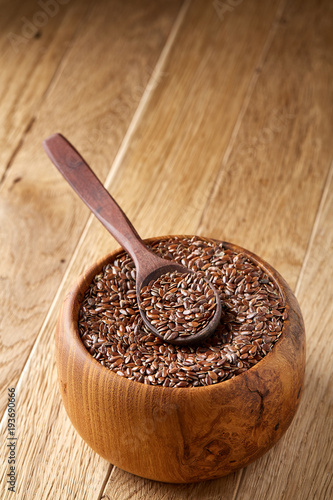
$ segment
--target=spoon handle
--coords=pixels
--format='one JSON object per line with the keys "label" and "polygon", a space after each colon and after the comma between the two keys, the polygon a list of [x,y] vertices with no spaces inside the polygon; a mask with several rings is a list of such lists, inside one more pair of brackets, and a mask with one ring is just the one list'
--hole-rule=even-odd
{"label": "spoon handle", "polygon": [[43,141],[43,146],[48,156],[71,186],[83,201],[118,242],[130,255],[134,261],[137,267],[139,267],[146,254],[150,253],[150,260],[154,257],[152,253],[147,248],[127,217],[119,206],[102,184],[85,161],[72,145],[60,134],[54,134]]}

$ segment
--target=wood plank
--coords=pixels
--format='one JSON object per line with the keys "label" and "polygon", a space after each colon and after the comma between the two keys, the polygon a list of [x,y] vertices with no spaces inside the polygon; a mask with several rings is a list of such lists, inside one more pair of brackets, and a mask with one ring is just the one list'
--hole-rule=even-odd
{"label": "wood plank", "polygon": [[316,221],[311,242],[297,288],[297,294],[304,317],[307,335],[307,356],[306,379],[303,397],[297,414],[291,426],[278,445],[260,460],[246,469],[236,499],[246,500],[254,498],[278,500],[321,500],[333,498],[333,481],[332,477],[333,465],[332,445],[333,427],[333,373],[332,369],[333,345],[331,339],[333,316],[333,286],[331,272],[333,265],[333,163]]}
{"label": "wood plank", "polygon": [[[234,147],[229,161],[221,165],[227,172],[220,172],[226,180],[235,175],[232,192],[228,193],[229,185],[214,198],[215,214],[208,209],[198,232],[205,234],[213,228],[213,236],[226,237],[216,222],[219,213],[225,213],[223,200],[240,199],[240,209],[236,204],[231,207],[230,223],[227,228],[237,234],[232,238],[245,246],[252,244],[254,249],[279,268],[294,286],[300,271],[332,154],[330,139],[331,133],[331,121],[327,109],[331,101],[329,83],[330,68],[325,64],[327,53],[326,47],[331,45],[329,29],[322,31],[322,21],[328,9],[307,3],[303,18],[298,16],[300,6],[292,8],[292,15],[287,9],[285,16],[291,24],[289,38],[286,33],[285,19],[282,19],[253,96],[239,133],[241,148]],[[279,253],[276,249],[279,238],[275,234],[272,242],[264,235],[260,224],[251,230],[242,231],[242,217],[246,217],[246,207],[254,202],[249,194],[248,186],[254,184],[255,191],[262,182],[266,189],[259,189],[258,199],[264,191],[263,209],[256,217],[267,231],[275,223],[277,234],[282,234],[283,240],[290,237],[283,250],[292,249],[297,258],[292,254],[284,266],[284,255],[278,260]],[[268,161],[281,149],[281,143],[286,145],[286,157],[281,156],[284,168],[292,159],[297,165],[282,192],[284,200],[279,206],[278,214],[283,223],[278,224],[274,210],[276,179],[281,179],[282,168],[276,173],[276,164]],[[264,173],[258,184],[255,176],[246,175],[242,182],[242,174],[251,167],[244,161],[249,151],[258,166],[265,166],[258,174]],[[284,75],[292,72],[301,46],[305,51],[304,59],[298,62],[296,76],[285,89]],[[321,74],[326,72],[324,83],[307,70],[308,58]],[[113,499],[114,484],[110,480],[119,474],[115,468],[105,491]],[[259,471],[267,469],[265,459],[269,460],[268,454],[259,465],[254,464],[256,477],[262,477]],[[310,34],[305,30],[309,18],[319,20]],[[297,218],[295,226],[289,217],[288,200],[292,208],[299,210],[294,214]],[[135,478],[131,491],[141,491],[143,482]],[[119,498],[127,498],[128,483],[122,490],[115,489]],[[300,94],[296,83],[298,74],[306,89]],[[311,99],[307,99],[307,108],[301,105],[310,87],[312,91]],[[317,489],[325,472],[319,468],[320,473],[316,479]],[[163,498],[162,490],[158,487],[153,491],[157,498]],[[290,100],[296,108],[288,106],[288,96],[292,95],[296,94]],[[257,490],[253,488],[247,498],[254,498]],[[241,488],[238,498],[243,498],[246,488]],[[271,498],[272,489],[260,498]],[[275,475],[273,469],[265,484]],[[295,250],[291,241],[296,235]],[[312,164],[317,164],[318,170],[311,169]],[[294,488],[291,495],[284,498],[293,498]],[[297,115],[299,109],[303,112]]]}
{"label": "wood plank", "polygon": [[[330,112],[332,70],[326,63],[328,47],[332,46],[332,34],[326,19],[331,7],[328,3],[319,5],[311,2],[288,4],[282,19],[283,23],[273,42],[232,150],[223,163],[212,200],[203,218],[200,228],[219,234],[216,218],[227,209],[224,200],[231,201],[232,218],[226,220],[223,237],[252,249],[278,268],[291,284],[295,287],[303,262],[332,156],[332,119]],[[295,420],[287,434],[275,448],[261,459],[244,470],[236,499],[251,499],[328,498],[332,497],[330,442],[326,438],[332,434],[331,402],[331,377],[318,367],[329,363],[330,350],[323,352],[329,343],[328,334],[320,329],[322,348],[308,347],[313,361],[309,359],[304,399]],[[312,279],[319,272],[321,285],[329,297],[314,315],[319,289],[313,288],[310,279],[296,289],[305,318],[307,332],[311,337],[319,320],[326,327],[332,316],[332,287],[323,286],[321,280],[325,281],[325,276],[320,274],[321,268],[331,269],[331,264],[326,260],[331,248],[332,226],[328,227],[326,219],[332,221],[331,204],[322,213],[324,229],[317,229],[320,241],[326,237],[322,261],[318,261],[315,254],[320,251],[320,243],[313,248]],[[249,185],[255,196],[242,195]],[[319,340],[316,334],[313,346]],[[308,19],[316,20],[309,25]],[[307,106],[301,105],[306,98]],[[321,316],[326,307],[326,316]],[[286,81],[285,75],[292,75]]]}
{"label": "wood plank", "polygon": [[152,481],[134,476],[114,466],[112,470],[102,497],[107,500],[143,499],[148,498],[152,500],[196,500],[200,499],[215,500],[231,500],[233,491],[237,486],[238,478],[238,474],[235,473],[226,478],[189,484],[170,484]]}
{"label": "wood plank", "polygon": [[[144,236],[170,231],[192,231],[199,220],[201,209],[192,222],[187,218],[181,222],[176,221],[182,204],[165,205],[170,192],[174,203],[178,195],[197,196],[202,189],[211,189],[211,177],[220,163],[210,158],[222,158],[240,109],[275,15],[277,3],[263,4],[246,4],[227,20],[225,28],[211,5],[202,1],[193,3],[181,29],[175,49],[171,52],[154,94],[148,104],[143,124],[138,126],[119,172],[111,173],[106,184],[122,204]],[[94,498],[93,491],[98,492],[102,482],[96,469],[102,465],[91,450],[87,451],[81,439],[69,431],[65,441],[59,434],[59,429],[63,424],[67,430],[68,422],[64,416],[56,386],[54,359],[44,355],[53,351],[52,342],[55,322],[64,291],[82,270],[103,253],[118,246],[99,224],[91,219],[74,254],[59,293],[44,324],[32,355],[26,366],[18,388],[24,437],[21,444],[17,467],[19,472],[17,490],[19,494],[28,486],[31,498],[43,496],[41,484],[32,472],[39,468],[41,477],[50,477],[42,486],[52,492],[53,498],[69,497],[74,493],[80,498]],[[64,189],[56,195],[64,181],[49,173],[49,185],[53,184],[53,198],[49,201],[51,189],[47,190],[38,207],[51,211],[56,201],[59,212],[62,204],[64,211],[72,210],[73,216],[55,229],[64,215],[55,218],[53,231],[58,235],[75,229],[81,213],[77,207],[75,195]],[[65,131],[94,167],[96,155],[98,175],[108,159],[109,145],[87,145],[84,140],[84,132],[73,137],[74,125],[71,121]],[[238,481],[232,476],[212,483],[209,490],[216,496],[222,488],[229,499]],[[127,474],[130,484],[122,483],[118,485],[119,499],[135,490],[142,480]],[[208,128],[213,121],[213,134],[202,134],[196,127],[193,139],[187,134],[194,122]],[[258,30],[258,36],[248,51],[247,42],[253,25],[264,29]],[[231,61],[229,55],[232,49],[239,60],[246,49],[247,56],[240,68]],[[174,178],[180,174],[185,187],[173,193]],[[183,492],[193,491],[192,496],[205,489],[203,485],[183,487]],[[32,132],[34,138],[40,137],[45,122],[41,120],[41,125],[37,122]],[[49,411],[39,412],[46,400],[54,415],[60,415],[54,420],[49,417]],[[228,91],[234,86],[237,90],[235,102],[231,102]],[[57,467],[49,466],[59,462],[67,465],[60,475]],[[170,104],[179,92],[179,105],[170,110]],[[29,462],[25,458],[29,449],[35,450]],[[15,161],[22,166],[26,151]],[[63,248],[61,238],[57,255],[61,255]],[[80,467],[87,472],[83,482]],[[39,417],[39,426],[34,425],[36,413]],[[149,195],[149,188],[155,184],[157,188]],[[151,492],[158,498],[159,490],[154,488]],[[46,244],[49,252],[55,239]],[[148,199],[141,205],[139,200],[146,195]],[[44,160],[38,160],[40,174]],[[194,160],[202,154],[199,166]],[[47,102],[40,113],[46,114]],[[153,488],[151,483],[146,483],[147,490]],[[179,173],[179,165],[184,165],[184,170]],[[193,44],[199,44],[196,50],[192,50]],[[224,66],[223,75],[217,70]],[[54,256],[50,256],[49,263],[54,262]],[[216,109],[224,110],[216,116]],[[200,77],[201,85],[194,83]],[[124,197],[124,184],[128,194]],[[197,33],[202,33],[202,43]],[[67,246],[66,251],[70,254],[71,249]],[[179,489],[173,488],[176,496]],[[171,119],[173,126],[167,127]],[[28,381],[34,380],[33,387]],[[177,74],[180,81],[177,86]],[[208,170],[203,171],[203,164]]]}
{"label": "wood plank", "polygon": [[25,133],[32,125],[41,102],[51,83],[63,57],[89,7],[91,0],[80,2],[73,0],[64,6],[55,1],[53,7],[44,1],[44,9],[35,1],[30,0],[24,2],[16,1],[2,1],[0,23],[0,63],[1,67],[0,78],[0,107],[1,111],[0,126],[0,182],[11,163],[13,155],[20,145]]}
{"label": "wood plank", "polygon": [[328,49],[333,43],[333,32],[329,20],[332,15],[332,4],[327,1],[319,3],[309,0],[288,2],[282,17],[241,126],[214,182],[215,186],[198,229],[199,233],[209,234],[236,243],[253,251],[272,264],[287,280],[291,287],[295,286],[304,257],[332,156],[332,66],[327,64]]}
{"label": "wood plank", "polygon": [[[20,479],[19,490],[21,492],[25,489],[26,485],[29,485],[29,494],[33,498],[43,497],[42,488],[48,488],[47,493],[52,493],[52,498],[61,498],[61,493],[64,493],[63,497],[77,495],[78,498],[94,498],[94,492],[96,492],[96,498],[100,490],[99,486],[103,484],[101,480],[101,476],[107,478],[110,469],[103,469],[103,474],[98,477],[98,467],[103,467],[96,456],[94,456],[90,450],[82,449],[85,448],[81,440],[75,434],[70,432],[70,426],[64,415],[59,398],[55,390],[56,382],[54,364],[52,354],[52,347],[49,353],[49,345],[52,344],[51,338],[53,333],[54,325],[61,298],[63,291],[75,278],[80,271],[87,266],[89,262],[117,245],[113,243],[109,236],[103,231],[99,225],[90,219],[86,231],[89,231],[89,234],[86,232],[83,236],[81,243],[74,254],[72,262],[58,296],[41,332],[41,334],[34,350],[32,358],[30,359],[18,388],[21,407],[20,411],[23,424],[22,428],[24,435],[24,440],[22,440],[20,452],[20,461],[18,464],[18,469],[22,474]],[[175,119],[175,123],[182,123],[183,116],[185,118],[183,126],[180,131],[183,135],[183,143],[180,137],[177,142],[175,139],[179,129],[175,130],[173,135],[168,129],[168,121],[164,122],[166,129],[162,127],[162,131],[165,132],[165,138],[164,149],[158,145],[161,140],[160,135],[161,133],[159,128],[155,127],[156,132],[155,139],[151,135],[147,139],[145,135],[146,131],[149,127],[151,116],[148,112],[150,108],[148,107],[147,114],[145,119],[147,123],[143,121],[142,126],[138,128],[138,131],[133,140],[129,154],[125,156],[123,166],[125,166],[132,177],[134,169],[137,164],[133,162],[138,158],[140,159],[141,163],[139,163],[140,175],[136,174],[137,178],[137,184],[129,182],[129,177],[121,184],[117,175],[109,175],[107,184],[110,188],[111,184],[114,188],[111,189],[115,194],[118,201],[123,196],[122,200],[124,201],[123,206],[127,211],[127,202],[133,195],[135,200],[131,206],[131,217],[144,236],[148,236],[148,231],[151,235],[168,231],[168,227],[173,233],[175,228],[182,232],[187,228],[188,232],[196,231],[199,223],[199,220],[204,209],[211,189],[214,182],[208,182],[205,176],[204,179],[204,187],[200,191],[202,198],[198,197],[198,192],[195,192],[198,173],[195,167],[196,165],[196,157],[201,158],[201,157],[198,153],[200,149],[197,149],[186,157],[183,157],[180,152],[179,157],[174,153],[173,155],[168,152],[168,148],[172,148],[173,140],[177,145],[177,147],[181,149],[184,147],[188,153],[192,151],[188,142],[188,136],[185,135],[190,133],[187,131],[191,129],[192,123],[196,124],[197,122],[194,118],[201,117],[201,121],[199,123],[205,122],[203,115],[205,110],[201,110],[201,116],[197,111],[193,113],[193,118],[186,105],[182,110],[175,109],[178,113]],[[176,487],[165,485],[160,485],[134,477],[117,469],[115,469],[111,474],[109,482],[104,492],[106,496],[109,492],[113,496],[115,491],[119,497],[116,498],[140,498],[141,492],[145,494],[147,493],[154,498],[165,498],[169,493],[177,499],[177,495],[185,497],[196,498],[209,494],[209,498],[223,498],[222,494],[227,498],[233,498],[233,495],[237,487],[237,480],[234,478],[225,478],[216,483],[215,481],[210,483],[208,492],[204,490],[203,485],[187,485],[180,487]],[[145,193],[149,190],[144,186],[144,182],[151,183],[151,176],[154,163],[160,156],[164,162],[165,150],[169,153],[168,167],[174,165],[171,169],[170,177],[167,176],[161,196],[157,190],[152,194],[152,198],[150,200],[150,213],[155,212],[154,216],[150,219],[149,218],[149,206],[140,205],[140,194]],[[178,157],[187,164],[192,162],[191,169],[187,166],[184,168],[186,173],[191,176],[193,171],[193,186],[187,184],[186,187],[190,193],[194,193],[197,195],[193,198],[184,191],[179,189],[178,194],[184,197],[185,202],[190,202],[189,209],[184,209],[184,205],[178,201],[175,197],[172,199],[172,203],[165,202],[165,192],[169,192],[168,190],[174,181],[175,176],[177,173]],[[232,127],[229,128],[229,135],[227,134],[221,138],[224,142],[224,147],[219,150],[219,146],[215,140],[209,137],[209,133],[207,133],[206,142],[201,143],[201,146],[210,145],[212,141],[214,146],[211,150],[206,152],[205,147],[201,152],[201,154],[214,155],[221,160],[226,151],[226,149],[229,143]],[[153,101],[157,107],[157,113],[161,116],[166,116],[162,112],[164,99],[169,87],[165,80],[175,78],[174,74],[166,73],[170,66],[167,66],[160,85],[158,91],[160,94],[160,99]],[[203,102],[207,102],[205,100],[207,97],[209,104],[209,109],[214,106],[218,110],[219,108],[217,101],[221,93],[216,90],[213,94],[215,100],[210,96],[206,96],[203,90],[201,95],[196,89],[195,96],[202,96]],[[327,90],[325,86],[325,78],[321,92],[317,91],[311,97],[310,102],[311,104],[324,101],[326,102]],[[264,109],[261,113],[261,115],[257,109],[258,117],[257,115],[258,124],[258,128],[254,128],[256,132],[263,130],[263,123],[268,126],[270,122],[267,122],[267,116]],[[322,187],[324,183],[323,180],[325,172],[325,168],[320,168],[315,185],[316,197],[319,190],[322,190],[318,186]],[[285,135],[288,143],[289,144],[294,141],[294,148],[298,147],[298,144],[294,138],[298,139],[299,135],[296,125],[295,128],[287,129],[292,132],[290,136]],[[223,22],[232,22],[228,19],[235,19],[235,15],[237,18],[237,24],[241,15],[242,9],[246,7],[246,3],[245,2],[232,12],[232,16],[226,18]],[[325,470],[329,470],[329,463],[326,469],[324,468],[318,467],[317,472],[314,483],[316,489],[323,479]],[[305,447],[307,456],[308,456],[310,448],[310,444],[313,445],[315,441],[314,439],[317,431],[315,421],[311,425],[311,443],[307,443]],[[323,142],[321,143],[320,155],[328,156],[328,153],[330,145],[327,141],[327,135],[323,134]],[[275,469],[270,469],[270,473],[266,474],[265,481],[272,483],[269,491],[274,493],[273,489],[276,484],[276,480],[272,481],[272,478],[275,478]],[[168,173],[168,171],[160,169],[160,175],[158,175],[153,171],[154,181],[161,186],[163,185],[163,175]],[[299,485],[303,474],[305,474],[304,461],[302,467],[296,472],[297,480]],[[239,191],[244,193],[250,204],[251,201],[247,193],[248,193],[247,186],[241,183]],[[278,92],[277,88],[281,85],[281,80],[277,78],[276,89],[268,77],[268,81],[273,87],[271,96]],[[305,148],[309,141],[313,140],[313,134],[308,134],[303,142],[301,143],[303,148]],[[267,189],[273,197],[274,194],[274,184],[269,182],[270,176],[268,176],[268,182]],[[315,203],[312,200],[309,214],[313,220],[316,209]],[[44,412],[40,411],[39,405],[44,406],[52,407],[52,414],[50,417],[50,410],[45,411],[46,415],[44,417]],[[95,156],[95,152],[93,149],[93,145],[90,150],[88,145],[86,145],[86,150],[89,154],[89,160],[91,155],[92,160]],[[71,207],[72,202],[74,206],[75,201],[70,201],[70,197],[67,194],[63,196],[66,202],[67,207]],[[123,194],[122,186],[127,185],[128,182],[130,187],[126,197]],[[282,221],[286,220],[290,232],[292,228],[292,221],[289,219],[282,216]],[[59,468],[59,462],[62,464],[66,464],[66,468],[61,470],[62,474],[60,478],[58,474]],[[236,86],[236,78],[233,80],[232,76],[228,72],[225,77],[229,82],[231,88],[230,80],[235,81],[234,86]],[[289,460],[286,461],[285,469],[290,465],[290,460],[295,458],[293,452],[289,455]],[[80,466],[87,471],[87,476],[83,480],[80,470],[79,471]],[[175,221],[181,210],[184,210],[187,215],[181,214],[182,222]],[[173,95],[177,94],[177,92],[183,92],[174,85],[170,87],[173,91]],[[187,75],[184,82],[190,81],[190,73],[188,67],[185,65]],[[236,31],[235,28],[229,27],[228,32],[229,34],[235,30],[239,39],[239,34],[243,30]],[[36,452],[29,456],[29,461],[25,459],[28,453],[29,448],[36,451]],[[237,102],[244,100],[244,93],[237,94]],[[289,491],[294,491],[292,484],[292,476],[289,477]],[[263,477],[262,471],[264,462],[261,465],[259,472],[256,471],[257,476]],[[209,227],[206,222],[202,227],[206,235]],[[298,178],[298,182],[301,182],[301,172],[292,174]],[[274,242],[267,241],[267,248],[272,252],[271,244],[275,243],[275,239]],[[277,132],[273,141],[275,141],[281,144],[280,139]],[[267,467],[271,467],[271,462],[269,461],[270,453],[263,458],[268,459]],[[201,79],[206,75],[205,71],[201,74],[201,68],[199,73],[195,73],[196,76],[201,75]],[[99,153],[101,158],[105,160],[106,150],[103,150],[103,153]],[[307,164],[303,160],[300,163],[300,171]],[[219,226],[216,230],[221,232],[215,234],[216,236],[223,235],[222,230]],[[44,466],[44,462],[48,460],[48,465],[51,465],[52,474],[50,475],[50,467]],[[286,449],[282,446],[283,442],[280,443],[283,448],[281,456],[283,460]],[[227,114],[228,121],[233,114],[228,107],[229,111]],[[31,387],[30,379],[31,380],[37,381],[35,387]],[[78,141],[77,144],[81,147],[80,139],[81,141],[83,136],[77,136]],[[288,276],[292,277],[293,273],[289,270],[293,268],[289,265]],[[166,203],[170,212],[170,217],[163,204]],[[283,209],[282,213],[288,213],[287,206],[286,204]],[[308,15],[312,14],[311,8],[310,10],[307,3],[306,9],[307,8]],[[312,312],[312,303],[307,305],[310,316],[310,309]],[[61,434],[62,425],[65,429],[63,437],[59,437]],[[326,412],[326,405],[324,406],[323,399],[320,399],[322,406],[320,408],[324,407]],[[286,116],[285,121],[289,122],[289,119],[295,118],[293,117]],[[210,167],[210,174],[212,175],[214,171],[214,167]],[[323,440],[326,435],[326,430],[321,427],[323,430]],[[310,420],[310,412],[312,415],[312,409],[308,409],[308,414]],[[301,99],[298,103],[300,108],[303,107]],[[251,126],[257,122],[250,120],[249,122]],[[298,271],[299,273],[300,266],[297,259],[296,268],[298,265]],[[238,77],[243,75],[243,73],[238,74],[235,69],[235,73]],[[276,75],[274,71],[271,78],[276,79]],[[214,130],[218,130],[223,129],[223,121],[221,120],[222,127],[219,129],[211,129]],[[37,475],[36,472],[40,466],[40,475]],[[44,199],[41,206],[47,206]],[[267,218],[272,218],[271,212],[269,212]],[[308,288],[313,284],[310,280],[308,283]],[[235,220],[234,218],[236,224],[238,221],[236,211]],[[203,62],[199,61],[196,67],[200,66]],[[279,125],[269,127],[274,129],[279,127]],[[318,453],[317,457],[319,457],[320,448],[315,452]],[[187,54],[191,54],[190,48],[188,48]],[[304,456],[299,456],[300,460],[304,460]],[[329,493],[331,491],[329,487],[325,490]],[[239,107],[237,113],[235,111],[235,117],[238,116]],[[155,125],[158,125],[159,122],[156,118]],[[45,394],[43,398],[39,399],[41,394]],[[157,153],[153,150],[160,147]],[[162,164],[157,161],[156,165],[160,166]],[[296,196],[299,196],[299,191],[296,190]],[[310,471],[313,478],[314,476],[314,471]],[[322,98],[318,98],[318,94],[322,94]],[[214,153],[215,149],[216,147],[219,153]],[[193,214],[193,222],[189,219]],[[151,149],[145,149],[148,144]],[[149,220],[153,221],[149,227]],[[296,418],[300,418],[300,411]],[[310,491],[316,493],[315,488]],[[278,62],[280,55],[275,62],[276,64]],[[255,132],[253,137],[258,137]],[[50,353],[50,358],[45,354]],[[38,415],[38,420],[33,416]],[[174,101],[170,100],[166,101],[169,103]],[[318,108],[322,111],[322,105]],[[245,116],[245,124],[247,123],[247,119]],[[57,229],[57,235],[61,232]],[[254,244],[255,242],[254,236],[252,240]],[[283,470],[283,473],[287,474],[286,470]],[[243,485],[241,485],[241,491],[243,491]],[[138,195],[136,195],[136,188],[138,191]],[[318,378],[312,383],[314,385]],[[312,386],[311,392],[315,390]],[[249,75],[251,70],[248,67]],[[186,45],[190,47],[190,42]],[[60,186],[60,181],[56,186]],[[263,253],[259,248],[259,253]],[[322,489],[316,491],[326,491]],[[261,498],[271,498],[268,496]],[[212,124],[216,125],[215,120]],[[48,475],[51,479],[47,480]],[[32,481],[28,478],[33,477]],[[187,89],[189,92],[189,83]],[[306,125],[309,122],[305,120]],[[50,183],[54,181],[53,177]],[[231,51],[231,45],[230,47],[229,54]],[[260,84],[261,80],[259,80],[258,85]],[[319,424],[322,426],[323,421]],[[260,15],[259,11],[256,15]],[[322,61],[321,57],[318,61]],[[209,74],[211,70],[206,72]],[[310,83],[314,83],[312,79]],[[263,87],[264,91],[267,87]],[[263,103],[267,103],[266,99]],[[150,110],[151,114],[154,110]],[[253,146],[251,142],[249,146]],[[320,197],[318,195],[318,203]],[[311,228],[311,220],[309,225]],[[184,229],[185,222],[187,224]],[[331,245],[327,248],[331,249]],[[320,398],[322,394],[320,390]],[[299,435],[297,439],[301,439]],[[275,449],[271,451],[275,453]],[[93,462],[96,458],[97,462]],[[38,480],[42,477],[42,481]],[[196,495],[198,491],[200,495]],[[283,118],[286,115],[282,114]],[[214,200],[217,204],[217,199]],[[73,224],[73,227],[78,223]],[[324,389],[327,386],[323,385]],[[197,204],[199,199],[199,206]],[[230,72],[230,67],[228,65],[229,70]],[[291,145],[290,148],[293,152]],[[151,151],[153,154],[150,156]],[[255,467],[256,463],[252,466]],[[299,6],[298,8],[298,14],[299,12]],[[231,39],[232,42],[235,39]],[[265,80],[267,85],[267,79]],[[328,214],[331,214],[330,210]],[[247,242],[246,246],[249,246]],[[240,495],[239,498],[243,498]],[[247,86],[244,90],[246,91]],[[171,111],[174,112],[173,108]],[[295,183],[294,177],[293,182]],[[238,24],[235,25],[239,27]],[[219,212],[220,217],[221,212]],[[79,485],[75,483],[80,483]],[[261,42],[263,44],[262,39]],[[196,138],[198,138],[197,134]],[[256,490],[252,490],[252,492]],[[237,43],[236,48],[237,50]],[[192,99],[193,101],[193,94]]]}
{"label": "wood plank", "polygon": [[[149,80],[154,67],[165,44],[181,4],[181,0],[156,4],[149,1],[139,2],[135,0],[124,3],[120,1],[110,3],[103,1],[94,4],[86,21],[76,35],[75,44],[69,49],[50,90],[39,110],[37,120],[25,139],[15,157],[0,188],[0,234],[2,254],[0,265],[1,286],[0,299],[2,308],[1,339],[1,373],[0,384],[5,387],[16,383],[53,299],[88,216],[88,209],[76,198],[47,158],[41,146],[42,139],[60,129],[75,142],[83,144],[83,154],[88,149],[92,150],[93,165],[101,180],[105,178],[115,155],[120,146]],[[1,415],[6,396],[3,391],[0,396]],[[47,72],[49,66],[46,61],[42,71]]]}
{"label": "wood plank", "polygon": [[[24,379],[20,381],[16,387],[16,434],[18,438],[16,452],[16,483],[15,494],[20,498],[47,500],[51,499],[74,498],[87,499],[98,498],[98,493],[104,480],[108,476],[111,466],[88,448],[76,432],[67,417],[57,389],[57,378],[54,366],[54,343],[50,340],[47,350],[41,350],[39,345],[34,352],[34,361],[26,367]],[[8,471],[7,458],[2,461],[0,474],[3,500],[12,498],[13,493],[7,490],[6,483]],[[1,444],[6,450],[7,438],[7,417],[2,421],[1,436]],[[36,363],[41,363],[37,374],[35,373]],[[33,438],[32,434],[39,435],[38,439]],[[52,336],[53,328],[48,334]],[[68,475],[68,468],[72,472]],[[10,387],[16,386],[13,382]]]}
{"label": "wood plank", "polygon": [[222,22],[211,4],[204,6],[202,2],[196,1],[191,5],[185,26],[181,31],[170,57],[170,62],[164,70],[159,90],[152,97],[147,114],[147,119],[143,120],[125,158],[122,172],[113,179],[116,188],[112,190],[121,204],[125,207],[131,218],[137,220],[140,233],[147,237],[159,234],[195,232],[201,216],[201,210],[214,185],[216,176],[256,67],[260,61],[260,57],[278,6],[278,2],[267,4],[259,1],[244,3]]}

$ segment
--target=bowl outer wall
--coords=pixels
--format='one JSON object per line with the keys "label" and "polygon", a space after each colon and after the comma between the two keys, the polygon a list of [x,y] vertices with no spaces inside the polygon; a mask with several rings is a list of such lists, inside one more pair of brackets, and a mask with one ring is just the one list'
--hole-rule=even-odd
{"label": "bowl outer wall", "polygon": [[[285,299],[288,316],[284,323],[281,336],[271,352],[250,369],[233,378],[211,386],[190,388],[168,388],[141,384],[119,376],[103,366],[88,353],[79,336],[77,324],[79,308],[86,290],[94,277],[120,250],[116,251],[100,260],[81,277],[66,297],[59,315],[56,336],[56,358],[59,384],[63,402],[68,415],[75,428],[92,449],[111,463],[127,471],[145,478],[174,483],[192,482],[220,477],[245,466],[262,455],[279,440],[290,424],[297,410],[303,385],[305,364],[305,336],[303,320],[297,301],[286,282],[271,266],[249,251],[227,242],[222,242],[225,247],[246,254],[265,269],[276,281]],[[170,237],[164,236],[145,240],[149,243]]]}

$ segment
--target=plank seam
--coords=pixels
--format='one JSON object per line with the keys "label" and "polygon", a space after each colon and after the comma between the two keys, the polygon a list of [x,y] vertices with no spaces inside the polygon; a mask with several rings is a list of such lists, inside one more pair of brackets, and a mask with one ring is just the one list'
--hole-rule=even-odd
{"label": "plank seam", "polygon": [[110,465],[103,481],[101,486],[100,491],[98,495],[97,500],[106,500],[109,498],[105,496],[104,497],[103,493],[106,485],[111,475],[114,468],[115,468],[111,463]]}
{"label": "plank seam", "polygon": [[[135,112],[116,156],[105,181],[104,185],[108,186],[117,173],[132,137],[144,112],[149,100],[159,81],[158,75],[161,73],[181,25],[192,0],[185,0],[181,7],[165,44],[163,48],[138,106]],[[60,296],[64,291],[64,286],[79,252],[91,224],[95,217],[91,213],[82,231],[81,235],[61,281],[34,343],[16,385],[17,392],[18,391],[30,364],[39,343],[39,340],[47,325],[54,310]],[[2,427],[6,417],[6,407],[0,423],[0,430]]]}
{"label": "plank seam", "polygon": [[36,104],[31,114],[31,117],[20,138],[13,152],[6,165],[3,173],[0,179],[0,189],[6,178],[10,168],[14,161],[24,142],[26,137],[36,121],[37,115],[36,111],[40,106],[47,96],[50,91],[59,72],[64,63],[64,61],[68,56],[69,52],[73,45],[73,41],[76,39],[78,32],[81,28],[81,26],[86,18],[91,7],[93,2],[91,1],[85,13],[82,17],[81,21],[78,25],[61,59],[56,67],[48,85],[44,91],[40,98]]}
{"label": "plank seam", "polygon": [[314,243],[320,222],[321,216],[323,212],[325,204],[329,194],[329,187],[332,181],[333,173],[333,160],[327,175],[322,194],[311,233],[305,253],[301,269],[298,278],[295,289],[295,294],[297,298],[306,268],[309,260],[312,247]]}
{"label": "plank seam", "polygon": [[[86,10],[76,28],[67,46],[59,63],[55,69],[48,85],[44,91],[39,101],[38,106],[39,107],[42,101],[47,98],[48,95],[51,91],[54,86],[57,79],[59,73],[61,73],[62,69],[66,63],[69,56],[70,52],[74,45],[74,43],[81,29],[82,25],[84,25],[86,19],[93,5],[93,0],[92,0],[87,7]],[[37,109],[37,104],[36,107]]]}
{"label": "plank seam", "polygon": [[[229,159],[242,123],[244,117],[249,105],[253,93],[260,75],[260,71],[264,64],[267,55],[270,49],[276,34],[278,26],[278,21],[282,15],[286,5],[286,0],[281,0],[280,4],[279,4],[265,43],[251,79],[241,108],[233,130],[223,158],[222,160],[221,167],[218,171],[210,194],[208,198],[209,200],[217,195],[219,187],[219,181],[221,174]],[[233,495],[232,500],[236,500],[238,499],[241,488],[242,481],[245,476],[245,467],[238,472],[238,480]],[[198,226],[198,232],[201,232],[201,227],[206,210],[204,208]]]}
{"label": "plank seam", "polygon": [[[281,17],[286,5],[286,0],[281,0],[280,4],[279,4],[265,43],[260,55],[258,62],[255,66],[252,78],[250,80],[249,85],[232,132],[219,168],[214,181],[207,200],[211,200],[217,195],[220,184],[220,179],[234,147],[243,119],[248,107],[254,90],[258,81],[260,73],[277,31],[278,27],[278,22]],[[206,213],[209,202],[203,210],[197,227],[198,235],[202,230],[203,219]]]}
{"label": "plank seam", "polygon": [[36,119],[36,118],[33,113],[33,115],[27,125],[23,131],[23,132],[6,165],[3,173],[0,180],[0,187],[4,182],[6,178],[10,168],[13,164],[14,160],[22,146],[24,142],[26,136],[29,132],[31,129]]}
{"label": "plank seam", "polygon": [[244,474],[245,468],[244,468],[240,470],[238,474],[238,479],[237,483],[235,487],[234,493],[232,499],[232,500],[236,500],[238,495],[238,493],[240,489],[241,484]]}

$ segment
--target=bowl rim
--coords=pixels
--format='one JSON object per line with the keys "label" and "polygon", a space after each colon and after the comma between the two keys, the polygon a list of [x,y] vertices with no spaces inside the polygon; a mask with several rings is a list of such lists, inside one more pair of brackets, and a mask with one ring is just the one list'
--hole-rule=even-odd
{"label": "bowl rim", "polygon": [[77,325],[78,321],[79,307],[85,292],[89,286],[94,276],[99,273],[108,262],[125,251],[120,247],[100,258],[83,273],[78,278],[75,284],[71,287],[64,300],[58,319],[57,335],[59,335],[60,325],[61,321],[67,318],[70,320],[70,327],[67,333],[75,343],[77,347],[76,355],[83,361],[91,362],[95,369],[100,370],[104,377],[112,377],[115,383],[130,384],[129,388],[138,383],[140,391],[158,391],[155,393],[161,395],[163,390],[170,394],[174,390],[186,393],[189,389],[199,396],[203,393],[218,391],[230,384],[234,384],[237,381],[241,382],[249,377],[256,376],[256,372],[269,363],[273,362],[286,341],[286,337],[290,326],[290,313],[292,309],[288,300],[293,294],[283,277],[268,263],[252,252],[238,245],[222,240],[195,235],[162,235],[142,240],[147,244],[172,238],[191,238],[196,236],[201,239],[221,243],[225,248],[234,249],[240,252],[243,252],[265,271],[274,281],[278,288],[284,301],[288,314],[287,319],[284,321],[281,334],[271,351],[267,353],[265,357],[245,371],[226,380],[213,384],[205,386],[185,387],[181,388],[177,387],[167,387],[156,385],[150,385],[130,380],[126,377],[122,377],[112,370],[104,366],[100,363],[91,355],[82,342]]}

